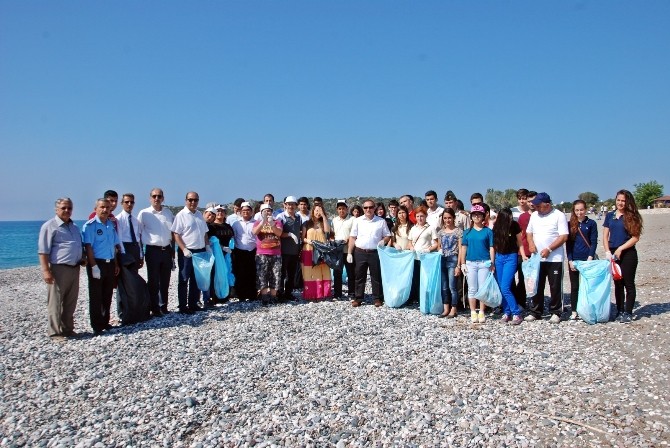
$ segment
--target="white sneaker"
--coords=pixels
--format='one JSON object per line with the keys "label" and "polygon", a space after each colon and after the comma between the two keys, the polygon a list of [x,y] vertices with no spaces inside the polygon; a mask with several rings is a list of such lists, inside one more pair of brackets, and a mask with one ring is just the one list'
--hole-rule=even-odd
{"label": "white sneaker", "polygon": [[533,315],[532,314],[527,316],[524,319],[524,321],[528,322],[532,322],[537,320],[537,318]]}
{"label": "white sneaker", "polygon": [[561,322],[560,316],[553,314],[549,321],[550,323],[557,324]]}

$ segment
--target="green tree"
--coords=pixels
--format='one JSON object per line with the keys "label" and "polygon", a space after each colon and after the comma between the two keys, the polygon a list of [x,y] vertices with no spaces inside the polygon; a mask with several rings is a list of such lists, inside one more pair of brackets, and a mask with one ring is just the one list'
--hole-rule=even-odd
{"label": "green tree", "polygon": [[599,202],[599,197],[597,194],[590,192],[583,192],[578,195],[579,199],[584,201],[588,206],[594,205]]}
{"label": "green tree", "polygon": [[647,208],[647,206],[653,205],[653,200],[663,195],[663,186],[653,179],[652,181],[644,183],[634,184],[635,190],[633,193],[638,208]]}

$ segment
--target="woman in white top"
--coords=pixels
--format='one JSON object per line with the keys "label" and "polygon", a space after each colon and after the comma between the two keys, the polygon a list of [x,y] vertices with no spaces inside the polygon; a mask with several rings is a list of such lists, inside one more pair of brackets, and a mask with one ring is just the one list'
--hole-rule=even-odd
{"label": "woman in white top", "polygon": [[413,225],[411,221],[409,221],[409,210],[404,206],[399,206],[397,213],[397,221],[391,230],[392,236],[389,241],[388,245],[398,250],[409,250],[409,233]]}
{"label": "woman in white top", "polygon": [[436,229],[432,227],[426,222],[427,214],[427,208],[422,205],[414,209],[415,215],[417,222],[410,230],[408,235],[409,241],[409,245],[408,249],[416,252],[415,256],[413,277],[409,300],[412,301],[418,301],[419,297],[420,281],[420,268],[419,253],[427,253],[437,250],[438,246],[438,239]]}

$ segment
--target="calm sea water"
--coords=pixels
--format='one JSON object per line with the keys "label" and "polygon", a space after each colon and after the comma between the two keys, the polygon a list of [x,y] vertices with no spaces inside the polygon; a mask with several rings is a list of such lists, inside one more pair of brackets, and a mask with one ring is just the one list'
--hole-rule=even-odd
{"label": "calm sea water", "polygon": [[[44,221],[0,221],[0,269],[7,269],[39,265],[37,250],[37,241],[40,228]],[[75,221],[79,228],[83,225],[84,221]]]}

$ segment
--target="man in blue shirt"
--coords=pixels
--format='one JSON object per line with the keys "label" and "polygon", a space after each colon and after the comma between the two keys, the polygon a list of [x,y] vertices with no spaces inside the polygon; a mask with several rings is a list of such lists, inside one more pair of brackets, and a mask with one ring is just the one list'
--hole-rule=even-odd
{"label": "man in blue shirt", "polygon": [[96,335],[101,334],[103,330],[111,329],[110,320],[110,312],[115,279],[119,272],[119,267],[116,254],[121,252],[121,244],[113,222],[109,219],[110,209],[110,202],[106,199],[102,198],[97,200],[95,210],[96,216],[85,223],[82,230],[82,237],[88,260],[87,271],[89,286],[89,310],[91,326]]}

